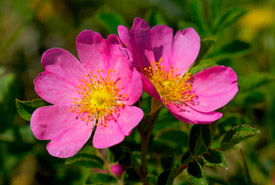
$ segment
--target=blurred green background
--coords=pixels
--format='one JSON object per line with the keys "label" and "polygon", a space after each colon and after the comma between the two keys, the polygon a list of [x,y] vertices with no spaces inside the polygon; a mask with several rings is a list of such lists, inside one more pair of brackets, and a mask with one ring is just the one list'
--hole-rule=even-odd
{"label": "blurred green background", "polygon": [[[49,155],[45,148],[47,141],[37,141],[33,136],[28,123],[19,117],[16,111],[15,98],[22,100],[28,100],[39,98],[35,93],[33,85],[33,80],[43,69],[39,59],[44,51],[50,48],[59,47],[66,49],[76,56],[75,40],[78,33],[87,29],[99,32],[105,37],[111,33],[117,34],[117,25],[122,24],[130,28],[135,17],[140,17],[146,20],[152,26],[159,24],[166,24],[176,30],[191,26],[195,28],[202,38],[213,38],[217,40],[204,58],[210,58],[216,61],[218,65],[231,66],[239,76],[239,92],[230,104],[221,110],[225,116],[218,122],[217,137],[235,125],[246,123],[260,130],[261,133],[225,153],[229,169],[212,168],[206,169],[207,177],[211,184],[244,184],[244,166],[240,151],[242,148],[253,184],[260,185],[272,185],[275,174],[275,58],[275,4],[273,0],[146,0],[14,0],[0,0],[0,132],[0,184],[24,185],[49,184],[80,184],[84,181],[81,173],[83,169],[77,166],[68,166],[64,164],[65,159],[58,159]],[[179,122],[168,114],[164,108],[153,135],[155,140],[161,141],[161,133],[168,129],[184,129],[188,130],[190,126]],[[175,180],[175,184],[186,184],[185,179],[186,174],[182,174]],[[128,140],[134,140],[138,143],[134,130]],[[144,106],[144,111],[149,111],[148,107]]]}

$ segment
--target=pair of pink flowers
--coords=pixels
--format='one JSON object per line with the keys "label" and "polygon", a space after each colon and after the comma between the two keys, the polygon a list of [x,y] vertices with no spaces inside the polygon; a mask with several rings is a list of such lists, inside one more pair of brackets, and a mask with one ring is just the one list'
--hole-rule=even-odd
{"label": "pair of pink flowers", "polygon": [[[47,144],[47,149],[51,155],[63,158],[75,155],[89,139],[95,126],[96,128],[93,138],[93,145],[97,148],[106,148],[117,144],[123,141],[125,137],[129,135],[132,129],[137,126],[143,117],[143,110],[132,105],[141,97],[142,89],[150,95],[164,104],[175,117],[184,122],[194,124],[205,124],[210,123],[220,118],[222,114],[214,111],[229,102],[235,95],[238,90],[236,73],[230,68],[222,66],[211,67],[192,76],[187,72],[197,56],[200,48],[200,38],[193,28],[187,28],[182,31],[178,31],[174,37],[172,29],[164,25],[154,26],[151,30],[144,20],[136,18],[130,31],[122,25],[118,27],[119,38],[115,35],[109,35],[105,41],[100,34],[92,31],[84,31],[79,34],[76,40],[77,51],[81,64],[75,57],[65,50],[57,48],[47,50],[42,57],[42,64],[45,69],[34,81],[35,89],[39,96],[54,105],[38,108],[33,114],[31,120],[31,128],[36,138],[42,140],[52,140]],[[121,45],[125,44],[126,48]]]}

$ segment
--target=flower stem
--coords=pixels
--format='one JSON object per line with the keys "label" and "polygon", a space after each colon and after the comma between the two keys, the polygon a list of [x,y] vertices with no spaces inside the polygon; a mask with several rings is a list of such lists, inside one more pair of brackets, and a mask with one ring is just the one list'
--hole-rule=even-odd
{"label": "flower stem", "polygon": [[140,169],[142,176],[142,177],[140,176],[141,179],[143,183],[143,185],[148,185],[147,174],[147,160],[146,155],[147,157],[147,152],[149,140],[151,136],[152,132],[159,114],[160,110],[157,110],[152,116],[150,120],[150,121],[144,118],[143,120],[146,124],[145,132],[140,123],[137,127],[139,133],[141,137],[141,162]]}

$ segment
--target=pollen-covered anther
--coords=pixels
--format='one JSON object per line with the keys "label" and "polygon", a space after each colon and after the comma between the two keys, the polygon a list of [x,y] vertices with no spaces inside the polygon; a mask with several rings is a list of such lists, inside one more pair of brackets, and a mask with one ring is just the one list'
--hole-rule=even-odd
{"label": "pollen-covered anther", "polygon": [[187,73],[183,76],[182,77],[178,74],[175,73],[179,70],[172,67],[171,65],[169,70],[165,69],[165,68],[162,64],[161,66],[162,58],[161,60],[160,58],[158,62],[154,61],[152,63],[152,67],[144,68],[146,77],[151,81],[165,103],[170,102],[181,102],[192,101],[192,100],[195,96],[192,92],[192,86],[189,80],[190,80],[191,76],[191,73]]}
{"label": "pollen-covered anther", "polygon": [[74,106],[70,110],[71,112],[75,111],[78,115],[79,114],[81,119],[87,123],[92,122],[96,125],[99,123],[106,128],[106,120],[110,119],[120,108],[124,108],[125,106],[123,102],[127,96],[126,94],[120,94],[120,89],[117,85],[121,82],[115,80],[115,73],[116,71],[110,68],[107,72],[107,74],[105,74],[103,69],[96,71],[96,76],[91,70],[89,75],[86,75],[86,79],[81,80],[82,84],[78,85],[76,92],[82,97],[78,98],[74,98],[73,102]]}

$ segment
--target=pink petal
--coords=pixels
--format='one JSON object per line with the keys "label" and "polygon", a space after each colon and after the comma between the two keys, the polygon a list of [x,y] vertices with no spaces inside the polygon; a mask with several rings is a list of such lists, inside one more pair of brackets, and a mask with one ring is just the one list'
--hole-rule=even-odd
{"label": "pink petal", "polygon": [[77,52],[80,60],[83,65],[88,72],[92,71],[94,72],[98,70],[99,69],[104,69],[104,63],[106,55],[105,56],[106,50],[106,48],[105,41],[99,33],[92,31],[88,30],[84,30],[86,31],[83,31],[77,36],[76,43]]}
{"label": "pink petal", "polygon": [[79,85],[81,81],[79,80],[84,79],[85,79],[85,75],[88,73],[86,71],[81,64],[72,54],[67,51],[63,49],[57,48],[54,48],[50,49],[45,52],[44,53],[42,57],[41,62],[45,69],[47,71],[54,74],[65,81],[69,81],[71,83],[75,86]]}
{"label": "pink petal", "polygon": [[76,92],[76,88],[72,82],[68,81],[67,80],[56,75],[56,74],[45,71],[45,72],[40,73],[36,79],[34,81],[35,90],[38,95],[43,99],[48,102],[53,104],[64,105],[69,105],[73,104],[74,97],[75,98],[79,98],[79,94]]}
{"label": "pink petal", "polygon": [[92,132],[93,128],[93,124],[88,124],[80,119],[76,119],[77,115],[74,113],[70,112],[70,106],[59,106],[54,105],[50,106],[47,106],[36,109],[32,115],[30,123],[31,129],[35,137],[40,140],[51,140],[51,142],[46,146],[50,154],[57,157],[64,158],[72,156],[78,152],[83,146],[89,138]]}
{"label": "pink petal", "polygon": [[151,31],[150,29],[151,41],[153,50],[156,61],[159,61],[160,58],[162,58],[162,62],[161,64],[166,67],[166,70],[169,70],[170,68],[168,61],[169,63],[169,58],[171,54],[172,49],[173,37],[173,29],[172,29],[165,25],[159,25],[152,27]]}
{"label": "pink petal", "polygon": [[[122,95],[126,94],[127,96],[124,101],[125,105],[131,105],[135,103],[141,97],[142,93],[142,91],[143,87],[141,78],[139,72],[135,69],[133,69],[132,75],[128,77],[128,80],[121,80],[121,83],[119,84],[120,90],[121,88],[120,94]],[[124,73],[121,70],[122,74]]]}
{"label": "pink petal", "polygon": [[106,127],[99,123],[97,126],[93,139],[93,146],[100,149],[107,148],[115,145],[123,141],[125,136],[124,134],[118,125],[114,120],[110,120],[106,122]]}
{"label": "pink petal", "polygon": [[149,67],[151,62],[154,61],[154,57],[151,44],[150,32],[150,28],[147,22],[140,18],[135,18],[132,27],[129,31],[126,27],[122,26],[118,26],[118,33],[120,38],[127,48],[132,52],[134,61],[140,70],[143,71],[145,67]]}
{"label": "pink petal", "polygon": [[148,94],[156,99],[160,101],[162,101],[160,96],[152,83],[141,73],[140,74],[142,80],[143,86],[143,90]]}
{"label": "pink petal", "polygon": [[113,146],[123,141],[125,136],[128,136],[131,132],[132,129],[137,126],[143,117],[143,111],[139,108],[132,106],[127,106],[124,108],[119,111],[118,110],[118,115],[113,117],[115,118],[107,121],[106,122],[106,127],[102,126],[103,125],[99,123],[96,129],[95,134],[93,140],[93,144],[95,148],[105,148]]}
{"label": "pink petal", "polygon": [[196,97],[192,103],[187,102],[188,105],[197,110],[203,112],[210,112],[220,108],[225,105],[234,97],[238,90],[237,83],[237,76],[235,72],[231,68],[222,66],[215,66],[202,71],[192,76],[192,79],[191,79],[194,93]]}
{"label": "pink petal", "polygon": [[142,110],[140,108],[133,106],[126,106],[126,107],[122,109],[121,108],[119,112],[119,116],[116,120],[116,124],[118,124],[120,128],[124,135],[129,136],[132,130],[132,129],[136,127],[142,119],[144,114]]}
{"label": "pink petal", "polygon": [[90,137],[92,132],[93,127],[90,126],[92,125],[87,125],[84,123],[76,123],[75,126],[65,131],[60,135],[51,140],[51,142],[47,144],[47,149],[49,153],[53,156],[61,158],[65,158],[70,157],[74,155],[83,147]]}
{"label": "pink petal", "polygon": [[168,63],[174,67],[174,69],[178,69],[179,73],[183,75],[192,64],[195,60],[199,52],[200,48],[200,38],[199,36],[193,28],[187,28],[182,31],[179,30],[176,34],[174,38],[173,46],[172,51],[173,52]]}
{"label": "pink petal", "polygon": [[169,104],[165,106],[168,108],[172,115],[176,117],[178,119],[184,122],[192,124],[207,124],[215,121],[219,119],[222,115],[222,113],[216,112],[201,112],[197,111],[186,105],[185,104],[177,105],[173,103],[169,103]]}

